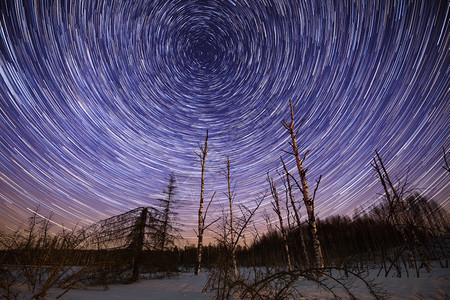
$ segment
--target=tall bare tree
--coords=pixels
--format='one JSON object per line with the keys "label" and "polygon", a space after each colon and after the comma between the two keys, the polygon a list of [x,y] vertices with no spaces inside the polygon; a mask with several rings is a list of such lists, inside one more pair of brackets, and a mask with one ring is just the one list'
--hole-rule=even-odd
{"label": "tall bare tree", "polygon": [[290,257],[289,251],[289,247],[287,241],[287,237],[286,230],[284,226],[283,220],[280,207],[278,194],[275,183],[274,184],[273,178],[270,178],[268,174],[267,179],[270,185],[270,189],[271,191],[272,197],[274,200],[274,202],[272,202],[273,208],[277,215],[279,220],[280,226],[280,230],[282,235],[283,245],[288,265],[289,271],[293,270]]}
{"label": "tall bare tree", "polygon": [[231,255],[233,266],[234,271],[234,275],[237,276],[237,265],[235,251],[236,246],[235,243],[234,227],[233,226],[234,222],[233,221],[233,207],[232,203],[233,201],[233,197],[231,183],[231,169],[230,158],[228,154],[227,158],[226,167],[226,173],[228,190],[228,194],[227,194],[229,202],[230,212],[230,225]]}
{"label": "tall bare tree", "polygon": [[197,258],[196,267],[194,273],[195,275],[199,275],[200,273],[202,257],[203,243],[203,237],[204,231],[208,226],[212,225],[215,221],[206,226],[205,225],[206,216],[210,205],[214,197],[215,193],[214,192],[208,204],[204,213],[203,214],[204,197],[205,175],[206,160],[208,148],[207,149],[208,133],[207,129],[203,148],[199,144],[200,152],[198,155],[200,158],[202,163],[201,180],[200,203],[198,213],[198,228],[197,235],[198,239],[197,252]]}
{"label": "tall bare tree", "polygon": [[309,267],[310,263],[309,260],[309,256],[307,252],[305,241],[303,236],[302,223],[300,219],[300,215],[297,208],[293,195],[292,190],[292,186],[290,180],[291,174],[289,173],[287,168],[282,158],[281,161],[285,172],[286,178],[286,191],[288,195],[292,208],[294,212],[295,219],[297,223],[300,241],[306,266]]}
{"label": "tall bare tree", "polygon": [[316,193],[321,179],[320,176],[315,189],[312,198],[310,198],[308,186],[307,184],[306,173],[308,169],[303,169],[303,163],[308,153],[308,149],[301,160],[297,143],[297,134],[301,126],[296,130],[294,122],[294,112],[293,107],[292,100],[290,100],[290,105],[291,119],[289,124],[283,120],[282,123],[285,128],[289,133],[291,138],[291,144],[297,167],[301,183],[301,187],[299,187],[303,195],[303,200],[307,211],[308,217],[308,222],[310,229],[314,246],[315,260],[315,267],[320,269],[324,268],[323,256],[321,247],[317,232],[317,228],[314,209],[314,205]]}

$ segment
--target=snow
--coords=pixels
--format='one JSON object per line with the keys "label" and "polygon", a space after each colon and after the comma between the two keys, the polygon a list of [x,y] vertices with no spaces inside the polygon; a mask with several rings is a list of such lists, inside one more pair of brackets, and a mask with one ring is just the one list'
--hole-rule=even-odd
{"label": "snow", "polygon": [[[164,300],[168,299],[177,300],[196,299],[194,300],[210,299],[212,295],[203,293],[202,290],[207,281],[207,273],[203,272],[198,277],[190,273],[182,273],[176,277],[164,279],[141,280],[140,282],[132,284],[122,284],[112,285],[106,290],[102,287],[71,290],[60,299],[66,300],[95,299],[141,299]],[[438,268],[433,268],[433,272],[429,274],[424,272],[420,273],[420,278],[377,277],[377,281],[383,284],[384,288],[393,293],[392,299],[396,300],[415,299],[446,299],[450,298],[450,269]],[[304,284],[301,288],[305,295],[308,295],[307,299],[331,299],[331,295],[327,295],[322,291],[317,289],[315,285],[309,282]],[[366,291],[365,295],[362,287],[355,287],[351,290],[355,292],[363,299],[373,299]],[[47,299],[55,299],[62,291],[54,288],[49,294]]]}
{"label": "snow", "polygon": [[[201,292],[207,281],[207,274],[203,273],[198,276],[193,275],[193,273],[181,273],[178,277],[163,279],[140,280],[140,282],[132,284],[120,284],[110,285],[106,291],[103,287],[92,288],[84,290],[71,290],[59,299],[68,300],[96,299],[100,300],[105,299],[144,299],[161,300],[194,299],[199,300],[206,299],[210,299],[210,295]],[[48,299],[55,299],[62,291],[55,289],[49,295]]]}

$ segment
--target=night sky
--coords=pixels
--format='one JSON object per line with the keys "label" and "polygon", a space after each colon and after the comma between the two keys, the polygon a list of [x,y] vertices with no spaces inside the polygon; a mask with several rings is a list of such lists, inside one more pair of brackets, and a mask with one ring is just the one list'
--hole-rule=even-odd
{"label": "night sky", "polygon": [[[53,220],[70,228],[77,224],[84,225],[142,206],[153,206],[167,182],[171,170],[176,174],[180,205],[179,222],[188,241],[194,241],[200,190],[201,163],[197,155],[208,128],[209,134],[206,180],[206,200],[217,190],[209,219],[222,215],[222,207],[227,207],[226,180],[222,173],[227,155],[231,158],[236,202],[251,207],[268,188],[266,172],[277,178],[282,155],[294,173],[294,158],[281,150],[290,150],[288,134],[281,124],[282,119],[289,120],[289,99],[293,99],[296,121],[305,120],[298,136],[300,151],[310,150],[305,165],[311,190],[319,176],[323,175],[316,199],[316,211],[320,219],[335,214],[353,215],[356,208],[369,206],[380,199],[382,187],[370,163],[378,149],[393,179],[404,181],[408,174],[409,190],[416,190],[449,208],[449,174],[443,168],[443,149],[450,148],[449,51],[449,5],[447,1],[394,1],[202,0],[99,1],[91,0],[40,1],[0,0],[0,230],[13,230],[24,222],[38,206],[40,215],[54,213]],[[263,211],[272,212],[271,205],[267,197],[256,219],[257,226],[264,226]]]}

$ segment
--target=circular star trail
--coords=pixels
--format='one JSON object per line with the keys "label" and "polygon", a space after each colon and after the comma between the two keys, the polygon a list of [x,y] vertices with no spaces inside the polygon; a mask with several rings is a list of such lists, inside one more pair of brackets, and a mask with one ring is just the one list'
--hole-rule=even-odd
{"label": "circular star trail", "polygon": [[[210,218],[222,215],[222,206],[226,207],[226,180],[222,173],[226,156],[230,155],[237,203],[250,205],[268,189],[266,171],[276,177],[282,155],[294,173],[294,158],[281,150],[289,150],[288,135],[280,121],[289,119],[289,99],[293,100],[297,124],[305,120],[297,136],[301,151],[311,150],[306,160],[310,187],[323,175],[316,202],[316,210],[320,218],[335,214],[351,214],[359,207],[367,207],[379,200],[382,188],[370,163],[378,149],[392,177],[405,180],[407,173],[410,187],[448,207],[449,176],[443,168],[443,153],[449,149],[449,4],[444,1],[252,1],[245,0],[161,1],[16,1],[2,0],[0,10],[0,197],[1,225],[4,230],[17,228],[38,207],[41,214],[54,213],[54,221],[72,228],[76,223],[87,224],[139,207],[154,205],[172,171],[176,174],[180,202],[179,219],[187,239],[193,238],[200,191],[200,172],[199,147],[209,129],[206,183],[206,199],[217,191]],[[260,210],[272,210],[268,198]],[[263,225],[262,217],[257,216],[256,223]]]}

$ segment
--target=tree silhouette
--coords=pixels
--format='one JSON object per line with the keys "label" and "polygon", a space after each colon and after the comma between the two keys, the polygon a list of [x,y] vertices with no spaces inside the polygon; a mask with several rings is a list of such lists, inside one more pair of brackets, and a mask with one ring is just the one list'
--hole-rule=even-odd
{"label": "tree silhouette", "polygon": [[389,216],[400,231],[407,250],[407,254],[410,265],[411,268],[417,269],[417,268],[414,256],[414,248],[416,248],[419,253],[420,258],[423,265],[426,268],[427,272],[431,272],[431,267],[416,233],[416,227],[409,213],[406,208],[401,194],[393,184],[378,152],[375,150],[378,161],[374,158],[372,164],[378,175],[385,192],[385,196],[389,207]]}
{"label": "tree silhouette", "polygon": [[176,211],[179,205],[179,201],[175,198],[177,188],[175,176],[174,172],[171,172],[168,180],[166,188],[162,191],[164,198],[158,198],[159,216],[161,227],[159,231],[159,235],[156,238],[156,245],[158,250],[163,251],[168,247],[174,246],[176,240],[180,238],[179,230],[176,226],[176,218],[178,214]]}
{"label": "tree silhouette", "polygon": [[321,176],[320,176],[313,194],[312,199],[310,196],[306,176],[306,172],[309,170],[303,168],[303,162],[305,161],[308,150],[306,152],[302,160],[300,156],[297,143],[297,134],[301,127],[301,126],[297,129],[295,129],[294,118],[294,112],[293,107],[292,100],[290,100],[290,107],[291,119],[289,124],[283,120],[282,123],[285,128],[289,132],[291,139],[291,144],[296,163],[297,168],[301,183],[301,188],[299,184],[298,186],[303,195],[303,199],[308,215],[308,222],[310,229],[311,235],[313,240],[315,257],[315,267],[320,269],[324,267],[323,256],[320,243],[318,236],[317,231],[316,219],[314,209],[314,205],[316,193],[321,179]]}

